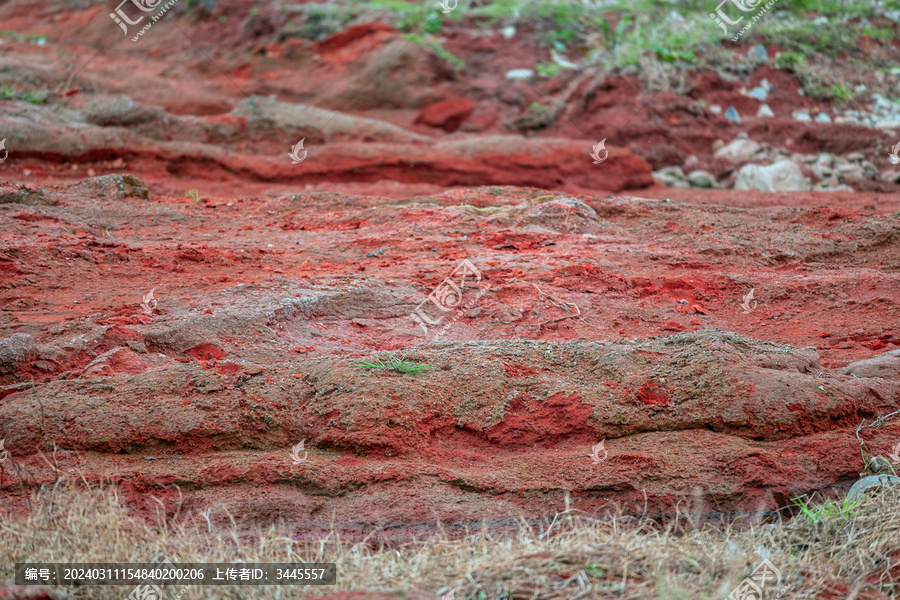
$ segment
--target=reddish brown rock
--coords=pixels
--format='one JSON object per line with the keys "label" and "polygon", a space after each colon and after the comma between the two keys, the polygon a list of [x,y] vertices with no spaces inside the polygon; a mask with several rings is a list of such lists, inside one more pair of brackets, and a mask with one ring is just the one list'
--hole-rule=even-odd
{"label": "reddish brown rock", "polygon": [[475,109],[476,102],[465,98],[452,98],[428,106],[420,112],[415,122],[427,125],[431,127],[443,129],[448,132],[456,131]]}
{"label": "reddish brown rock", "polygon": [[328,52],[337,50],[345,47],[361,39],[383,32],[397,32],[395,28],[385,23],[377,22],[359,24],[342,31],[331,36],[316,45],[317,49],[323,52]]}
{"label": "reddish brown rock", "polygon": [[109,376],[119,374],[135,375],[146,371],[149,367],[134,351],[125,347],[116,347],[106,352],[87,365],[80,377]]}

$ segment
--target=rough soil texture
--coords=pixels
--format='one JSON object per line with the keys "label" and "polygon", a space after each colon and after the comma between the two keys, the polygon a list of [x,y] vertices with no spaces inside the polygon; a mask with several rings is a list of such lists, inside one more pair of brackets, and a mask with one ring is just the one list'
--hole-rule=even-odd
{"label": "rough soil texture", "polygon": [[[405,538],[440,520],[458,525],[477,520],[501,523],[519,511],[542,518],[560,509],[568,490],[576,507],[598,512],[615,500],[634,511],[668,514],[700,485],[711,513],[778,509],[797,494],[851,483],[861,467],[854,431],[861,420],[891,411],[900,396],[896,217],[845,209],[733,208],[610,196],[576,198],[510,188],[463,189],[400,201],[319,193],[264,199],[183,199],[153,196],[112,175],[61,188],[3,191],[40,198],[41,204],[3,204],[4,320],[10,335],[0,343],[0,420],[11,457],[26,466],[30,486],[55,480],[53,469],[37,454],[55,445],[61,472],[121,484],[136,507],[152,512],[155,496],[171,511],[223,506],[247,525],[282,519],[300,535],[336,526],[361,536],[378,524]],[[482,280],[468,278],[461,305],[426,340],[410,313],[466,257],[478,267]],[[388,349],[433,369],[405,375],[357,367],[359,358]],[[900,428],[865,433],[871,452],[889,453]],[[8,503],[25,510],[21,478],[8,470],[2,485]],[[754,286],[759,304],[747,315],[740,309],[741,296]],[[289,448],[305,438],[309,457],[295,465]],[[592,446],[606,439],[599,464],[589,456]],[[141,299],[152,287],[157,305],[141,308]]]}
{"label": "rough soil texture", "polygon": [[[790,120],[805,101],[784,73],[762,66],[750,78],[772,80],[788,101],[769,100],[777,118],[737,124],[694,109],[688,96],[642,93],[638,78],[614,77],[580,82],[563,119],[536,134],[520,135],[504,126],[540,95],[527,84],[453,70],[382,23],[359,26],[318,43],[294,39],[258,48],[254,54],[208,58],[198,43],[237,48],[247,40],[186,19],[159,22],[137,46],[126,39],[92,57],[50,105],[0,100],[0,128],[11,157],[0,166],[0,433],[11,458],[0,466],[0,504],[23,515],[31,489],[58,479],[117,482],[134,509],[152,516],[162,502],[168,515],[213,508],[210,518],[251,528],[283,521],[301,538],[334,528],[360,539],[378,526],[385,538],[404,540],[433,531],[438,520],[452,532],[479,521],[502,528],[518,516],[546,518],[570,504],[593,514],[618,504],[630,512],[666,515],[699,493],[708,516],[784,508],[798,493],[848,488],[862,470],[856,426],[900,407],[900,201],[891,182],[871,191],[780,193],[669,189],[654,184],[651,170],[688,151],[711,165],[713,142],[742,133],[805,152],[862,152],[876,162],[870,129]],[[67,80],[68,63],[52,53],[62,47],[87,60],[85,35],[99,41],[111,35],[105,5],[71,9],[35,25],[48,4],[20,0],[0,7],[0,29],[45,31],[54,44],[3,43],[0,54],[17,78],[56,87]],[[479,270],[462,288],[462,302],[425,335],[410,314],[466,258]],[[470,61],[486,53],[482,73],[511,68],[504,60],[529,52],[514,44],[504,58],[487,52],[484,39],[459,35],[447,47]],[[359,366],[389,351],[431,369],[409,375]],[[862,431],[869,453],[888,455],[900,439],[900,425]],[[694,92],[742,108],[745,96],[697,73]],[[587,152],[615,125],[608,160],[594,165]],[[302,137],[309,156],[293,165],[286,153]],[[290,449],[303,439],[306,453],[294,462]],[[752,288],[756,298],[746,312],[740,302]]]}

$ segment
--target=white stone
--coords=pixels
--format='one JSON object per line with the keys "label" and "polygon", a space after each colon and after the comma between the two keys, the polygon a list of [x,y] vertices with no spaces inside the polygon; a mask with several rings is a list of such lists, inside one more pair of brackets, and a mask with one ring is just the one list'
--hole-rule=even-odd
{"label": "white stone", "polygon": [[531,69],[516,69],[506,72],[506,79],[515,81],[516,80],[526,80],[532,78],[534,75],[534,71]]}
{"label": "white stone", "polygon": [[760,107],[756,115],[758,119],[759,118],[769,118],[775,116],[773,110],[766,104],[760,105]]}
{"label": "white stone", "polygon": [[765,89],[761,87],[757,87],[751,90],[746,94],[749,96],[755,98],[763,102],[765,101],[768,95]]}
{"label": "white stone", "polygon": [[761,149],[761,145],[752,140],[739,137],[737,138],[714,153],[714,158],[721,158],[733,164],[741,164],[750,161]]}
{"label": "white stone", "polygon": [[688,183],[695,188],[716,188],[716,180],[709,172],[702,170],[693,170],[688,176]]}
{"label": "white stone", "polygon": [[846,499],[848,502],[856,499],[864,494],[867,489],[889,486],[900,484],[900,477],[892,475],[876,475],[863,478],[854,483],[849,492]]}
{"label": "white stone", "polygon": [[801,191],[810,189],[809,181],[804,177],[799,167],[793,162],[789,160],[782,160],[768,166],[763,166],[748,164],[740,168],[734,188],[736,190],[746,190],[755,189],[767,192],[784,191]]}
{"label": "white stone", "polygon": [[682,170],[679,166],[672,166],[670,167],[665,167],[653,173],[654,179],[659,183],[668,187],[679,188],[686,188],[690,186],[684,180],[684,174]]}
{"label": "white stone", "polygon": [[900,183],[900,170],[890,169],[881,172],[881,178],[886,181],[896,183]]}

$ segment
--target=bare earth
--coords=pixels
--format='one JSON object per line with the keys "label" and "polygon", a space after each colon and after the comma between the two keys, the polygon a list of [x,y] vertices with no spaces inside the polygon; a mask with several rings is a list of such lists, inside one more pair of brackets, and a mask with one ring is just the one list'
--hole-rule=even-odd
{"label": "bare earth", "polygon": [[[583,78],[560,121],[525,136],[504,126],[520,112],[503,95],[523,94],[516,107],[564,90],[568,80],[552,80],[541,90],[501,77],[529,49],[524,41],[494,53],[485,39],[457,31],[446,46],[475,67],[459,74],[384,24],[361,26],[318,43],[292,38],[245,52],[249,27],[180,18],[157,23],[137,44],[122,38],[101,4],[52,13],[54,4],[20,0],[0,6],[0,30],[49,34],[47,45],[4,39],[0,55],[15,81],[33,81],[57,93],[44,104],[0,99],[0,132],[10,156],[0,167],[0,434],[10,459],[0,466],[0,515],[23,519],[33,490],[59,480],[115,483],[137,515],[210,512],[215,525],[234,519],[244,533],[282,523],[294,537],[312,539],[335,528],[350,539],[407,541],[435,533],[439,520],[451,535],[482,524],[504,531],[518,518],[546,519],[569,506],[597,515],[619,505],[626,513],[670,517],[686,499],[701,497],[707,519],[788,509],[799,494],[845,492],[863,469],[856,427],[900,406],[900,185],[880,180],[847,193],[669,189],[654,182],[652,171],[666,164],[663,152],[698,155],[698,168],[716,169],[712,143],[745,132],[757,140],[806,152],[861,153],[885,167],[888,135],[856,126],[795,122],[789,114],[808,103],[784,73],[764,65],[747,77],[750,86],[765,76],[779,88],[773,120],[755,120],[745,97],[694,73],[692,96],[643,92],[636,77]],[[423,305],[443,322],[424,331],[410,315],[466,259],[478,270],[462,286],[459,305],[444,313]],[[706,90],[750,115],[742,124],[685,109]],[[900,420],[860,433],[868,453],[888,456],[900,440]],[[423,109],[452,98],[471,98],[474,110],[451,106],[450,131],[422,122]],[[419,373],[398,373],[357,364],[395,356],[428,367]],[[587,153],[606,136],[609,159],[595,165]],[[293,165],[287,151],[303,137],[308,157]],[[249,3],[232,2],[222,9],[245,15]]]}

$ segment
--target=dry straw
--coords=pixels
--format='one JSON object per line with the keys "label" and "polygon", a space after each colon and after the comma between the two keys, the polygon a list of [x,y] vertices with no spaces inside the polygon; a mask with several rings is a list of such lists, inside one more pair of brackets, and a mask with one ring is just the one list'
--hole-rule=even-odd
{"label": "dry straw", "polygon": [[[251,534],[232,525],[220,530],[209,522],[209,512],[157,519],[154,523],[132,516],[112,488],[87,490],[63,486],[33,495],[31,516],[21,520],[0,512],[0,578],[12,579],[14,562],[147,562],[165,557],[174,562],[337,562],[337,587],[195,587],[174,589],[165,596],[183,599],[255,599],[306,598],[342,590],[419,591],[412,596],[426,598],[456,590],[454,598],[494,600],[609,598],[668,600],[721,600],[765,558],[782,572],[781,589],[792,586],[785,598],[857,597],[871,599],[900,597],[900,492],[896,488],[876,491],[848,510],[827,510],[828,504],[773,523],[747,518],[727,523],[700,525],[694,516],[679,514],[664,525],[647,519],[616,515],[597,520],[570,509],[539,525],[522,522],[514,532],[478,531],[451,538],[441,533],[423,541],[390,546],[370,542],[349,543],[334,531],[318,540],[296,540],[274,528]],[[105,586],[68,589],[69,598],[124,599],[129,589]]]}

